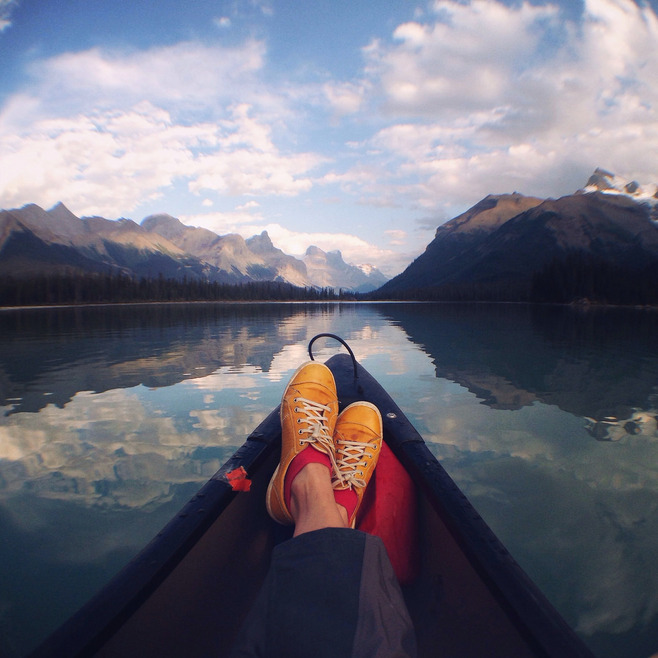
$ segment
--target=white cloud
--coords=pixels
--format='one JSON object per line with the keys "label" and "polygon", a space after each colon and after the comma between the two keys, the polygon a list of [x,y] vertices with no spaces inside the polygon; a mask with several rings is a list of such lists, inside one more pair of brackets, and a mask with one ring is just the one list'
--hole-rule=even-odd
{"label": "white cloud", "polygon": [[323,87],[324,93],[336,115],[341,116],[357,113],[361,108],[363,104],[365,91],[363,86],[352,83],[326,83]]}
{"label": "white cloud", "polygon": [[237,47],[206,46],[195,42],[186,42],[129,53],[107,51],[96,48],[86,51],[65,53],[48,59],[35,61],[30,70],[35,92],[44,104],[56,102],[65,106],[47,107],[48,111],[108,107],[114,108],[132,105],[146,98],[152,103],[158,105],[168,104],[177,108],[188,109],[200,106],[207,110],[209,104],[220,101],[232,103],[237,95],[245,100],[257,100],[257,74],[264,64],[265,48],[262,42],[249,40]]}
{"label": "white cloud", "polygon": [[311,182],[306,173],[321,160],[312,154],[301,153],[283,154],[274,144],[268,126],[250,117],[247,105],[235,108],[231,117],[218,123],[176,124],[168,112],[149,103],[143,102],[126,111],[107,111],[58,119],[45,119],[35,122],[22,135],[4,130],[0,133],[0,149],[3,153],[3,166],[0,172],[0,207],[13,207],[31,201],[48,207],[63,199],[76,214],[103,214],[111,217],[125,214],[145,200],[156,198],[177,180],[187,180],[191,191],[198,195],[210,191],[233,195],[295,195],[310,188]]}
{"label": "white cloud", "polygon": [[264,222],[263,216],[259,213],[251,213],[249,208],[239,207],[232,211],[216,212],[188,215],[181,215],[177,218],[186,225],[206,228],[220,235],[231,233],[237,233],[246,238],[252,236],[257,230],[253,229],[257,222]]}
{"label": "white cloud", "polygon": [[166,113],[144,103],[127,112],[115,113],[110,112],[59,119],[45,119],[34,124],[27,135],[0,134],[0,149],[3,153],[3,166],[0,172],[0,204],[4,207],[13,207],[28,200],[48,207],[60,200],[65,189],[66,202],[78,214],[105,214],[111,216],[119,209],[128,210],[147,198],[153,198],[176,177],[195,168],[190,148],[212,135],[210,126],[185,127],[173,125]]}
{"label": "white cloud", "polygon": [[230,18],[225,16],[214,18],[213,22],[217,27],[221,29],[225,29],[230,27],[232,22]]}
{"label": "white cloud", "polygon": [[218,136],[217,151],[198,155],[196,175],[189,185],[190,190],[195,193],[211,190],[232,195],[269,194],[291,196],[310,189],[313,184],[307,173],[323,161],[315,154],[301,152],[284,154],[273,143],[270,127],[250,115],[250,106],[242,104],[233,108],[231,118],[220,122],[222,134]]}
{"label": "white cloud", "polygon": [[187,182],[190,191],[208,197],[209,192],[231,195],[296,195],[312,187],[307,173],[323,160],[315,154],[281,149],[276,143],[287,139],[286,120],[295,114],[288,109],[285,94],[272,92],[258,80],[265,52],[263,43],[251,39],[236,47],[226,48],[189,42],[129,53],[111,52],[94,49],[35,61],[30,68],[30,82],[0,108],[0,147],[4,156],[0,176],[0,207],[13,207],[30,201],[48,206],[62,199],[76,214],[104,214],[111,217],[127,214],[140,203],[156,198],[178,181]]}
{"label": "white cloud", "polygon": [[399,246],[406,244],[407,232],[403,230],[395,229],[397,230],[388,230],[384,232],[388,238],[391,245]]}
{"label": "white cloud", "polygon": [[257,202],[252,200],[242,205],[237,207],[236,210],[249,210],[252,208],[259,208],[260,204]]}
{"label": "white cloud", "polygon": [[[368,143],[376,151],[371,160],[379,184],[368,192],[377,201],[393,192],[396,198],[418,208],[436,208],[471,204],[488,193],[516,190],[546,196],[573,192],[597,164],[632,178],[654,180],[658,166],[658,123],[655,118],[658,90],[653,82],[658,65],[658,18],[649,6],[639,6],[630,0],[587,0],[579,25],[561,17],[556,7],[524,4],[508,7],[499,2],[442,0],[435,2],[432,21],[402,24],[395,31],[393,45],[375,41],[365,51],[370,82],[380,91],[384,110],[398,120],[376,133]],[[363,162],[354,173],[357,178],[363,172]]]}
{"label": "white cloud", "polygon": [[368,50],[369,72],[377,76],[384,92],[389,111],[421,115],[450,117],[468,110],[487,109],[505,99],[515,87],[518,73],[529,64],[529,58],[534,60],[539,43],[535,35],[538,24],[555,21],[559,12],[553,6],[537,7],[524,3],[516,8],[510,8],[498,2],[475,0],[465,3],[443,0],[434,3],[434,21],[422,24],[415,22],[400,25],[394,32],[395,45],[386,47],[378,44]]}

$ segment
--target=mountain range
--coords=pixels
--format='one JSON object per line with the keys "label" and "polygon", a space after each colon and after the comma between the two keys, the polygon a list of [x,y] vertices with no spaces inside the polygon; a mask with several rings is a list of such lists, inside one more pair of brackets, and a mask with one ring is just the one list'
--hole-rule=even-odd
{"label": "mountain range", "polygon": [[658,298],[658,191],[656,186],[641,186],[635,182],[627,183],[609,172],[597,168],[584,188],[574,194],[555,199],[528,197],[517,193],[487,196],[470,209],[439,227],[434,238],[423,253],[400,274],[382,286],[375,294],[377,298],[393,298],[530,301],[572,301],[576,298],[594,298],[599,301],[623,302],[629,291],[637,297],[632,303],[641,303],[646,293]]}
{"label": "mountain range", "polygon": [[579,301],[631,304],[658,303],[658,187],[625,180],[602,169],[596,169],[583,188],[559,199],[544,199],[516,193],[489,195],[463,213],[440,226],[424,252],[390,282],[376,267],[347,265],[339,251],[325,252],[312,245],[301,259],[290,255],[275,247],[266,231],[246,240],[237,234],[219,235],[206,229],[191,227],[166,214],[151,215],[138,224],[128,219],[110,220],[100,217],[78,218],[61,203],[46,211],[35,205],[0,212],[0,274],[21,277],[53,273],[124,273],[135,277],[201,280],[232,284],[260,281],[279,281],[302,287],[343,289],[363,293],[374,299],[400,299],[570,302]]}
{"label": "mountain range", "polygon": [[225,283],[246,283],[252,281],[279,281],[302,287],[328,287],[364,292],[376,289],[388,279],[376,268],[368,265],[358,266],[345,263],[339,251],[325,252],[314,246],[310,246],[302,259],[288,255],[274,246],[266,231],[246,240],[236,234],[218,235],[206,229],[187,226],[172,216],[163,214],[149,216],[139,224],[129,219],[110,220],[100,217],[79,218],[60,203],[47,211],[33,204],[17,209],[0,211],[0,275],[8,275],[18,278],[42,274],[69,273],[124,273],[131,276],[200,279]]}

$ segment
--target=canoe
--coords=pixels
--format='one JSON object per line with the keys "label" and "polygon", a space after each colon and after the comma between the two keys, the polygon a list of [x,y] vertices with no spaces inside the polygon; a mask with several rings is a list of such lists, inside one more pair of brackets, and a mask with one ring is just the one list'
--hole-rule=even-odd
{"label": "canoe", "polygon": [[[251,433],[240,448],[155,538],[103,589],[31,654],[36,658],[67,656],[139,657],[226,656],[266,574],[272,547],[290,536],[290,530],[271,521],[264,506],[265,490],[279,458],[281,433],[278,407]],[[356,400],[369,400],[382,411],[385,444],[391,456],[388,464],[403,469],[407,484],[386,481],[376,468],[374,495],[366,505],[371,521],[378,499],[406,507],[405,518],[398,517],[391,550],[401,564],[403,591],[413,620],[421,656],[488,657],[593,657],[591,652],[519,566],[429,450],[421,436],[382,387],[350,354],[339,353],[326,361],[336,380],[341,409]]]}

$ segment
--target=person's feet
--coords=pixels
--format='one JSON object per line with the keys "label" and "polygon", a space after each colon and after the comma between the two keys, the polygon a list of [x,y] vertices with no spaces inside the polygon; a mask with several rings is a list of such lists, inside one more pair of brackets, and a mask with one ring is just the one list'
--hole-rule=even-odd
{"label": "person's feet", "polygon": [[349,527],[354,527],[358,511],[363,499],[364,494],[375,468],[380,454],[383,435],[383,426],[380,412],[376,406],[366,401],[359,401],[350,405],[339,414],[334,433],[334,442],[337,468],[333,480],[336,501],[346,509]]}
{"label": "person's feet", "polygon": [[274,520],[285,525],[295,525],[295,535],[326,527],[354,527],[357,513],[380,454],[383,432],[381,415],[377,407],[368,402],[361,401],[350,404],[338,417],[338,403],[333,375],[325,365],[309,361],[294,373],[285,391],[281,402],[282,446],[280,462],[271,479],[266,494],[267,511]]}
{"label": "person's feet", "polygon": [[[297,369],[283,394],[280,413],[282,429],[282,446],[280,463],[274,473],[267,490],[266,499],[267,510],[272,518],[280,523],[290,525],[296,522],[290,510],[292,487],[295,476],[304,470],[309,461],[319,461],[330,469],[329,476],[335,468],[335,459],[333,435],[338,413],[338,403],[333,375],[326,365],[315,362],[308,362]],[[301,460],[293,465],[293,460],[299,456]],[[303,454],[309,448],[313,449],[311,453]],[[295,473],[288,473],[291,466]],[[316,451],[323,454],[315,455]]]}

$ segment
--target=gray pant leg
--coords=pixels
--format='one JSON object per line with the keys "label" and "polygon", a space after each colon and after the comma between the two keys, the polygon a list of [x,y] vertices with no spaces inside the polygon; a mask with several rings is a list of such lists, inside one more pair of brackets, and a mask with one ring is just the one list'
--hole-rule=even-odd
{"label": "gray pant leg", "polygon": [[329,528],[301,535],[274,548],[270,570],[259,596],[242,629],[231,656],[238,658],[249,656],[323,658],[416,656],[415,639],[411,623],[401,592],[382,542],[376,537],[350,529]]}
{"label": "gray pant leg", "polygon": [[352,654],[353,658],[372,657],[383,658],[403,658],[416,656],[417,652],[414,629],[396,576],[383,543],[379,537],[366,535],[366,540],[360,590],[359,616]]}

